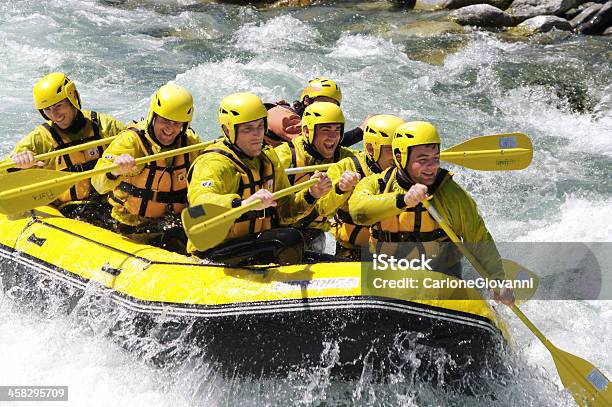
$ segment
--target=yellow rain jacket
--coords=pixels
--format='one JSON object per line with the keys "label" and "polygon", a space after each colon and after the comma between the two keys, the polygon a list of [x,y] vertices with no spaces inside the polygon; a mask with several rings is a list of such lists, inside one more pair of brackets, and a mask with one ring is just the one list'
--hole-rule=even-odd
{"label": "yellow rain jacket", "polygon": [[[340,146],[336,151],[335,156],[331,159],[323,159],[309,143],[304,135],[302,135],[294,139],[275,148],[277,154],[284,169],[338,162],[343,159],[354,155],[358,151]],[[310,214],[292,225],[297,228],[311,228],[329,231],[331,226],[326,217],[320,216],[316,208]],[[288,176],[290,184],[293,185],[308,181],[315,172],[307,172],[309,173],[293,174]]]}
{"label": "yellow rain jacket", "polygon": [[360,152],[352,156],[348,157],[341,160],[330,167],[327,172],[333,183],[333,187],[331,191],[317,201],[315,208],[321,216],[330,217],[335,216],[332,232],[339,243],[343,246],[349,248],[354,248],[368,244],[370,237],[369,227],[355,224],[349,213],[348,205],[348,201],[353,191],[342,192],[339,188],[338,183],[340,178],[344,172],[351,171],[359,173],[362,179],[375,173],[380,173],[381,171],[377,164],[371,161],[365,152]]}
{"label": "yellow rain jacket", "polygon": [[[161,218],[168,212],[173,212],[178,215],[186,205],[187,168],[196,158],[199,152],[192,153],[156,161],[150,164],[138,166],[134,172],[115,178],[109,173],[96,176],[92,178],[92,185],[101,194],[112,192],[109,196],[109,203],[113,206],[112,217],[123,224],[131,226],[139,226],[149,222],[155,218]],[[157,144],[148,132],[146,119],[122,132],[104,152],[102,158],[98,161],[96,168],[112,164],[117,156],[128,154],[137,159],[145,156],[200,143],[200,138],[192,129],[188,129],[183,138],[180,134],[171,146],[165,146]],[[150,187],[152,194],[144,205],[140,205],[143,187],[147,185],[144,172],[151,175],[153,182]],[[171,194],[177,195],[176,199],[169,199]],[[182,183],[183,191],[179,190]],[[163,196],[163,200],[157,198]],[[142,135],[143,141],[138,133]]]}
{"label": "yellow rain jacket", "polygon": [[[207,203],[229,208],[236,207],[241,201],[260,189],[264,188],[274,192],[290,187],[288,179],[274,149],[265,146],[260,155],[253,158],[246,156],[232,145],[224,141],[219,141],[208,148],[196,161],[190,171],[189,179],[188,198],[190,206]],[[306,189],[295,194],[278,199],[276,207],[261,211],[251,211],[239,217],[223,242],[284,224],[290,224],[309,214],[314,206],[315,200]],[[189,242],[188,251],[193,253],[198,250]]]}
{"label": "yellow rain jacket", "polygon": [[[348,204],[350,214],[355,223],[363,225],[372,225],[371,230],[373,238],[376,230],[398,236],[411,234],[413,228],[418,229],[423,224],[432,224],[427,228],[437,231],[441,230],[438,224],[429,215],[420,204],[413,208],[398,208],[398,203],[409,188],[403,188],[397,180],[397,169],[393,167],[380,174],[374,174],[360,181],[350,198]],[[431,201],[468,248],[489,272],[489,278],[500,279],[505,278],[500,256],[492,237],[487,229],[474,201],[452,178],[452,174],[441,168],[437,178],[438,186],[430,189]],[[445,235],[430,239],[434,243],[450,240]],[[422,220],[414,223],[414,217],[417,212],[421,214]],[[460,255],[455,250],[456,262],[460,261]],[[452,264],[453,259],[446,259]],[[371,251],[376,249],[371,245]]]}
{"label": "yellow rain jacket", "polygon": [[[126,128],[125,124],[106,114],[86,110],[82,110],[85,122],[81,129],[75,134],[61,129],[50,120],[38,126],[16,145],[12,153],[17,153],[29,150],[38,155],[103,138],[113,137]],[[88,150],[75,152],[46,160],[44,168],[63,171],[80,172],[93,169],[98,159],[102,154],[104,147],[100,146]],[[57,202],[61,204],[66,202],[88,200],[91,190],[90,180],[83,180],[59,196]],[[2,162],[8,162],[11,158],[8,158]]]}

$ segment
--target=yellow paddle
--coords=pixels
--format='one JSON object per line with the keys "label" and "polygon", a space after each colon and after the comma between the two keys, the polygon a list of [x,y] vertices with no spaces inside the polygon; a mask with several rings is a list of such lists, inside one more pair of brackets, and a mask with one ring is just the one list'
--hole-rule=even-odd
{"label": "yellow paddle", "polygon": [[[105,167],[78,173],[69,173],[55,170],[39,169],[29,169],[12,173],[0,175],[0,185],[8,189],[0,193],[0,212],[4,214],[15,214],[51,203],[68,188],[78,182],[119,168],[117,165],[110,165]],[[180,148],[152,155],[139,158],[135,160],[136,166],[150,162],[204,149],[215,141],[210,141]],[[31,184],[32,179],[43,181]]]}
{"label": "yellow paddle", "polygon": [[[602,407],[612,406],[612,386],[606,376],[597,368],[589,362],[569,353],[559,349],[552,344],[523,313],[515,304],[509,307],[517,316],[536,336],[550,352],[563,385],[571,392],[574,399],[579,406]],[[423,204],[431,215],[440,225],[453,242],[458,243],[457,247],[483,277],[489,274],[480,262],[462,245],[461,241],[450,226],[429,201],[424,201]]]}
{"label": "yellow paddle", "polygon": [[514,295],[518,302],[530,300],[535,294],[539,285],[539,277],[533,272],[521,265],[509,259],[502,259],[503,268],[507,279],[518,281],[530,280],[530,284],[523,288],[517,288],[513,290]]}
{"label": "yellow paddle", "polygon": [[[497,171],[518,170],[526,168],[530,165],[533,155],[533,146],[529,137],[522,133],[509,133],[505,134],[486,135],[473,138],[442,151],[440,155],[440,159],[457,165],[476,170],[485,171]],[[292,174],[327,170],[333,163],[302,167],[290,168],[286,170],[287,175]]]}
{"label": "yellow paddle", "polygon": [[[260,204],[261,200],[256,200],[246,205],[231,209],[221,206],[207,203],[190,207],[182,211],[182,222],[187,235],[193,244],[198,250],[203,251],[216,246],[222,242],[226,237],[230,228],[241,215],[252,210]],[[295,185],[273,193],[273,199],[275,200],[302,190],[316,184],[319,180],[313,179],[306,182]]]}
{"label": "yellow paddle", "polygon": [[[81,151],[111,143],[117,136],[105,138],[98,140],[94,140],[90,142],[77,145],[58,150],[56,150],[46,153],[41,154],[34,156],[34,160],[41,161],[48,159],[71,153],[77,151]],[[4,163],[0,164],[0,172],[10,168],[14,167],[15,163],[16,162],[11,161]]]}

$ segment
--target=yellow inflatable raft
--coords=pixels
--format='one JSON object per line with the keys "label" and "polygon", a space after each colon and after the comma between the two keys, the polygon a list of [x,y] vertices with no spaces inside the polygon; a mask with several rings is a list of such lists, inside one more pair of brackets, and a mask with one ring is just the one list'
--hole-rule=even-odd
{"label": "yellow inflatable raft", "polygon": [[[437,293],[451,299],[435,299],[432,294],[401,288],[376,291],[364,284],[362,264],[349,262],[239,268],[229,268],[137,243],[114,233],[76,220],[65,218],[53,208],[43,207],[16,217],[0,216],[0,272],[4,289],[13,293],[28,293],[28,298],[50,295],[64,295],[70,304],[68,312],[74,308],[88,287],[98,285],[114,306],[135,321],[134,335],[141,339],[156,335],[175,341],[179,339],[201,347],[208,357],[235,372],[260,375],[320,364],[325,348],[331,345],[338,353],[331,363],[334,373],[346,377],[360,377],[365,362],[379,374],[401,369],[412,369],[427,380],[462,383],[469,374],[479,375],[480,369],[497,361],[504,342],[495,313],[476,291]],[[432,272],[414,272],[413,278],[445,278],[450,277]]]}

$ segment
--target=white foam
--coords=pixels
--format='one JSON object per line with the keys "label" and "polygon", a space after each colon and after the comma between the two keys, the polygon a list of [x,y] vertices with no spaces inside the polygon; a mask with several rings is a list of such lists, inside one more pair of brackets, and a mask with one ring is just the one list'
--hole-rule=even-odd
{"label": "white foam", "polygon": [[14,314],[1,307],[3,315],[0,319],[0,347],[2,351],[2,369],[0,369],[0,382],[4,385],[43,385],[68,386],[68,402],[57,403],[62,406],[113,405],[148,406],[185,406],[189,404],[180,389],[168,389],[161,379],[159,372],[149,369],[113,344],[106,337],[90,337],[77,332],[73,332],[68,320],[60,318],[52,320],[39,320],[35,317]]}
{"label": "white foam", "polygon": [[515,122],[518,128],[529,129],[530,133],[540,134],[545,136],[565,139],[563,149],[563,153],[570,154],[580,151],[590,153],[608,155],[612,154],[612,117],[603,117],[599,119],[587,114],[572,113],[558,107],[563,104],[552,90],[541,87],[520,87],[509,92],[495,101],[497,105],[509,119]]}
{"label": "white foam", "polygon": [[374,57],[385,57],[390,58],[403,55],[402,49],[391,41],[369,35],[359,34],[354,34],[343,32],[341,36],[336,43],[334,49],[327,55],[337,58],[347,58],[370,59]]}
{"label": "white foam", "polygon": [[297,45],[303,46],[312,44],[319,38],[319,34],[314,28],[303,22],[289,15],[283,15],[261,23],[249,23],[239,29],[234,36],[236,48],[262,54],[277,50],[286,50],[294,47]]}
{"label": "white foam", "polygon": [[499,41],[494,35],[480,31],[473,33],[470,41],[467,45],[456,52],[448,56],[444,61],[443,70],[446,75],[456,76],[470,69],[487,67],[496,62],[504,58],[504,54],[509,54],[524,49],[527,45],[520,43],[508,43]]}
{"label": "white foam", "polygon": [[533,228],[527,227],[527,232],[518,238],[519,241],[546,242],[612,242],[612,200],[591,200],[584,198],[578,198],[570,196],[559,208],[559,213],[544,221],[537,221],[532,224]]}

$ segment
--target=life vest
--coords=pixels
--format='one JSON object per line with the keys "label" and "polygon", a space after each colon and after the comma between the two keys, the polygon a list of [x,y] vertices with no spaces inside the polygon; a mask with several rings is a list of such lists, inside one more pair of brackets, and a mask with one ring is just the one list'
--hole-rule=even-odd
{"label": "life vest", "polygon": [[[378,253],[398,256],[402,258],[417,258],[421,255],[431,258],[437,257],[441,250],[440,242],[448,242],[450,239],[421,203],[411,208],[407,208],[400,214],[386,218],[371,227],[371,237],[370,241],[372,248]],[[393,183],[397,175],[397,168],[392,167],[385,172],[383,178],[379,180],[379,190],[380,194],[391,192]],[[435,181],[429,188],[429,194],[433,195],[444,183],[452,177],[451,173],[441,168]]]}
{"label": "life vest", "polygon": [[287,105],[273,104],[266,104],[266,108],[268,109],[268,116],[267,120],[268,128],[265,137],[266,144],[275,147],[285,142],[289,142],[301,134],[301,117]]}
{"label": "life vest", "polygon": [[[348,211],[340,208],[335,215],[336,227],[335,235],[336,239],[342,246],[352,248],[367,245],[370,240],[370,230],[368,226],[359,225],[355,224]],[[374,173],[380,172],[379,168],[375,167],[373,163],[368,159],[364,160],[362,154],[357,154],[350,157],[354,164],[356,170],[360,175],[362,179]]]}
{"label": "life vest", "polygon": [[[85,128],[81,130],[86,136],[78,140],[71,140],[64,131],[46,122],[40,126],[47,131],[52,138],[54,150],[62,149],[92,141],[101,139],[100,132],[100,125],[97,113],[93,111],[89,112],[83,111],[85,118]],[[55,160],[55,169],[68,172],[83,172],[93,169],[104,151],[102,146],[98,146],[84,151],[77,151],[59,156]],[[92,192],[91,180],[87,179],[79,182],[58,196],[57,200],[62,203],[87,200],[90,196]]]}
{"label": "life vest", "polygon": [[[183,209],[187,207],[187,172],[190,166],[190,159],[189,152],[185,154],[173,157],[172,163],[169,167],[164,159],[154,161],[146,164],[141,172],[134,176],[125,177],[109,197],[109,203],[116,207],[121,207],[131,214],[146,218],[162,218],[171,210],[175,214],[180,214]],[[141,150],[147,155],[155,154],[152,144],[144,130],[134,127],[130,127],[127,129],[137,134]],[[187,146],[187,135],[183,132],[179,140],[179,147]]]}
{"label": "life vest", "polygon": [[[217,154],[223,156],[232,163],[240,175],[240,181],[236,193],[243,201],[261,189],[265,189],[271,192],[275,192],[275,175],[273,161],[266,155],[270,152],[270,147],[264,147],[260,156],[260,167],[258,171],[252,171],[247,165],[243,163],[240,157],[244,155],[236,149],[233,145],[224,142],[206,150],[198,157],[194,163],[210,154]],[[263,210],[250,211],[240,216],[233,224],[226,239],[232,239],[250,235],[274,228],[279,226],[278,216],[275,207],[270,207]]]}
{"label": "life vest", "polygon": [[[301,167],[321,164],[338,162],[340,157],[340,147],[336,151],[332,160],[321,159],[317,158],[318,153],[312,148],[308,152],[314,158],[311,163],[307,158],[305,153],[308,148],[305,139],[295,139],[288,143],[291,154],[291,163],[289,168]],[[317,210],[313,209],[307,216],[301,219],[292,226],[299,228],[315,227],[316,229],[317,224],[321,225],[326,223],[329,218],[320,216]],[[308,181],[315,172],[309,172],[305,173],[287,175],[291,185],[296,185]],[[305,142],[300,144],[300,140]]]}

